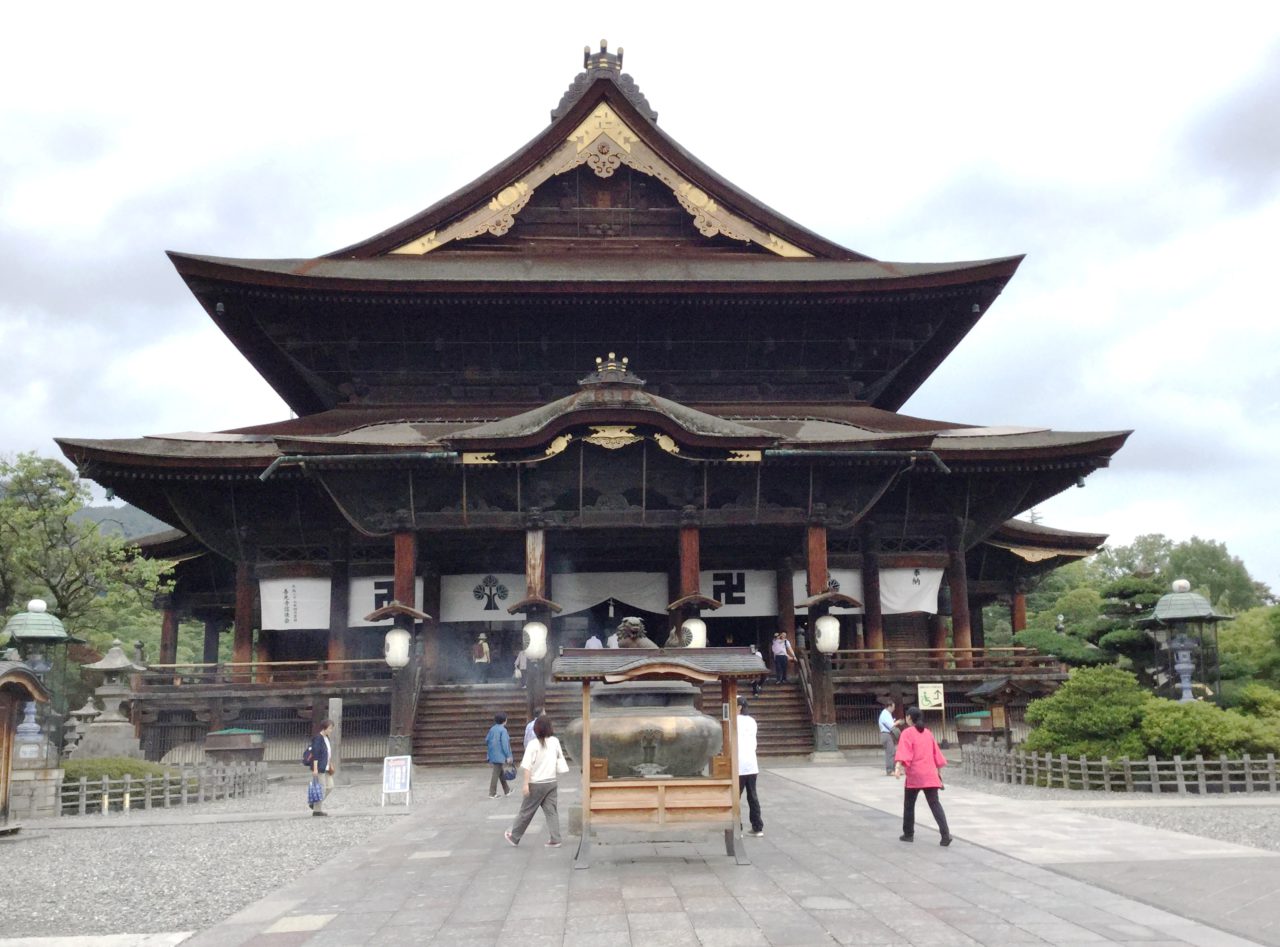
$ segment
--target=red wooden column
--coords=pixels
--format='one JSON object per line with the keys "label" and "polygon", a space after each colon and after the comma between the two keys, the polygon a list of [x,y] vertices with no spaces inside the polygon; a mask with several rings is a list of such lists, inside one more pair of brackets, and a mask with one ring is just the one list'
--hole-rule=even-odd
{"label": "red wooden column", "polygon": [[[549,601],[546,570],[546,543],[545,530],[538,525],[531,525],[526,531],[526,553],[525,557],[526,599]],[[547,640],[548,654],[543,660],[528,663],[526,670],[526,710],[528,718],[532,719],[534,711],[545,706],[546,669],[551,663],[551,641]],[[550,625],[550,615],[545,609],[534,606],[525,612],[529,621],[540,621]]]}
{"label": "red wooden column", "polygon": [[349,552],[350,544],[349,535],[345,530],[335,531],[331,534],[330,545],[331,574],[330,603],[330,615],[327,648],[327,658],[330,663],[327,676],[331,680],[341,680],[347,669],[342,663],[348,659],[350,576]]}
{"label": "red wooden column", "polygon": [[[827,613],[829,606],[825,604],[808,606],[807,656],[812,675],[814,740],[815,754],[838,752],[834,700],[834,692],[829,658],[816,649],[816,621]],[[823,523],[812,523],[807,527],[806,546],[807,591],[810,598],[827,592],[829,579],[827,529]]]}
{"label": "red wooden column", "polygon": [[426,684],[438,684],[442,676],[440,613],[441,599],[441,579],[439,567],[434,563],[424,564],[423,571],[424,590],[421,611],[433,617],[423,624],[423,644],[422,661]]}
{"label": "red wooden column", "polygon": [[967,576],[964,551],[960,546],[960,535],[952,535],[949,544],[949,564],[947,570],[947,578],[950,588],[952,608],[952,641],[956,654],[956,667],[971,667],[972,631],[969,605]]}
{"label": "red wooden column", "polygon": [[[776,571],[776,582],[778,610],[776,631],[781,631],[786,635],[794,651],[795,645],[795,602],[793,582],[793,567],[790,560],[784,560]],[[764,661],[772,671],[772,656],[769,650],[770,642],[764,642]]]}
{"label": "red wooden column", "polygon": [[1013,592],[1010,600],[1011,624],[1012,632],[1015,633],[1025,630],[1027,621],[1027,610],[1026,593],[1020,590]]}
{"label": "red wooden column", "polygon": [[692,524],[684,524],[679,529],[679,564],[680,598],[700,594],[700,535],[699,526]]}
{"label": "red wooden column", "polygon": [[[417,677],[417,670],[412,659],[408,665],[395,671],[392,678],[390,737],[388,747],[388,755],[409,755],[412,751],[413,718],[416,711],[417,695],[413,690]],[[415,532],[403,530],[394,534],[394,557],[393,594],[395,602],[416,609],[417,538]],[[396,621],[412,632],[412,620],[406,616],[397,616]]]}
{"label": "red wooden column", "polygon": [[934,614],[929,616],[929,634],[932,666],[942,668],[946,666],[946,651],[947,629],[945,621],[941,615]]}
{"label": "red wooden column", "polygon": [[206,664],[217,664],[219,657],[219,638],[222,628],[222,620],[206,617],[204,621],[204,626],[202,662]]}
{"label": "red wooden column", "polygon": [[176,657],[179,621],[177,609],[173,606],[172,601],[168,600],[163,608],[158,660],[158,664],[176,664]]}
{"label": "red wooden column", "polygon": [[[885,647],[885,641],[880,584],[879,542],[874,535],[870,535],[865,539],[863,556],[862,579],[865,648],[872,651],[882,651]],[[883,655],[873,655],[870,663],[872,667],[882,667],[885,663]]]}
{"label": "red wooden column", "polygon": [[232,658],[233,663],[247,665],[253,660],[253,636],[255,620],[255,587],[250,563],[241,560],[236,567],[233,653]]}

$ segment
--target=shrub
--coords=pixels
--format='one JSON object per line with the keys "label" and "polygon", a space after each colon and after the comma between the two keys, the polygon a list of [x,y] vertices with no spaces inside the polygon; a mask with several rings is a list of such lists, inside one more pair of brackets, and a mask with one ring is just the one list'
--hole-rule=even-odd
{"label": "shrub", "polygon": [[1096,758],[1104,756],[1115,758],[1125,756],[1136,758],[1145,755],[1145,747],[1138,728],[1148,704],[1153,698],[1138,683],[1134,675],[1111,666],[1073,669],[1068,681],[1053,695],[1030,703],[1025,719],[1035,727],[1024,744],[1027,750]]}
{"label": "shrub", "polygon": [[1261,754],[1280,751],[1280,727],[1273,721],[1247,717],[1235,711],[1222,709],[1212,704],[1196,701],[1181,703],[1160,699],[1152,701],[1141,725],[1143,739],[1151,753],[1166,758],[1177,755],[1192,757],[1198,754],[1208,757],[1237,756],[1242,753]]}
{"label": "shrub", "polygon": [[1241,711],[1248,715],[1263,718],[1275,718],[1280,719],[1280,691],[1266,685],[1257,682],[1247,684],[1240,688],[1235,696]]}
{"label": "shrub", "polygon": [[77,783],[84,776],[89,782],[100,781],[104,776],[113,780],[122,779],[127,773],[134,779],[144,779],[147,775],[160,776],[174,769],[160,764],[131,758],[110,757],[87,759],[72,759],[64,762],[64,782]]}
{"label": "shrub", "polygon": [[1115,660],[1113,655],[1095,648],[1079,638],[1040,628],[1028,628],[1014,635],[1014,645],[1024,647],[1033,647],[1042,653],[1050,655],[1072,665],[1085,665],[1106,664]]}

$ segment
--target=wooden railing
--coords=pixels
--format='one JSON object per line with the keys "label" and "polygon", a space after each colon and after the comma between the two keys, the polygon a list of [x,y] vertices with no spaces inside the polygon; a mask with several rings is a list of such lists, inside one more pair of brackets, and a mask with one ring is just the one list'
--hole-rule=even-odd
{"label": "wooden railing", "polygon": [[837,680],[889,673],[942,672],[974,672],[1022,676],[1062,672],[1061,662],[1056,658],[1026,647],[1003,647],[999,648],[922,648],[841,650],[831,654],[833,675]]}
{"label": "wooden railing", "polygon": [[65,815],[106,814],[113,812],[127,813],[135,809],[149,810],[245,796],[264,792],[267,784],[267,766],[262,761],[192,767],[183,766],[161,774],[135,778],[128,774],[116,780],[105,776],[92,780],[82,777],[77,781],[63,782],[60,791],[61,813]]}
{"label": "wooden railing", "polygon": [[964,747],[962,757],[964,773],[995,781],[1018,785],[1131,792],[1195,794],[1280,791],[1280,782],[1275,755],[1207,758],[1198,755],[1192,758],[1157,759],[1154,755],[1143,759],[1093,759],[1034,753],[1018,750],[1010,752],[1001,747],[974,744]]}
{"label": "wooden railing", "polygon": [[390,682],[392,670],[383,659],[357,659],[353,660],[338,660],[224,663],[154,664],[135,676],[140,688],[156,687],[264,684],[310,684],[322,682],[352,684]]}

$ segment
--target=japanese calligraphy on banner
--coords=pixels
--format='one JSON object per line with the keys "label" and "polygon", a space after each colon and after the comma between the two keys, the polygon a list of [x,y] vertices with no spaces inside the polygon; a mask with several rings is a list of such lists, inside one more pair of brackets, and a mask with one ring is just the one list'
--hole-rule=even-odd
{"label": "japanese calligraphy on banner", "polygon": [[[351,578],[349,584],[349,596],[348,623],[349,627],[361,627],[390,626],[394,620],[389,618],[379,622],[366,622],[363,617],[391,603],[394,599],[394,578],[388,577],[365,577]],[[423,578],[415,578],[415,604],[420,611],[423,600]]]}
{"label": "japanese calligraphy on banner", "polygon": [[330,579],[309,577],[305,578],[263,579],[259,582],[262,630],[328,629],[330,619]]}
{"label": "japanese calligraphy on banner", "polygon": [[476,573],[441,576],[441,622],[454,622],[519,621],[523,616],[513,616],[506,609],[526,597],[526,581],[524,574]]}
{"label": "japanese calligraphy on banner", "polygon": [[938,594],[943,573],[941,569],[921,568],[881,570],[881,601],[883,614],[898,614],[912,612],[923,612],[933,614],[937,612]]}
{"label": "japanese calligraphy on banner", "polygon": [[604,572],[600,573],[554,573],[551,582],[552,598],[563,608],[562,615],[569,615],[592,607],[610,599],[622,605],[649,612],[664,613],[668,602],[667,574],[660,572],[653,573],[631,572],[625,573]]}
{"label": "japanese calligraphy on banner", "polygon": [[721,607],[713,611],[708,610],[704,617],[748,617],[777,615],[776,573],[771,570],[710,570],[700,572],[700,594],[721,602]]}
{"label": "japanese calligraphy on banner", "polygon": [[[861,576],[860,571],[849,569],[831,569],[828,574],[830,590],[843,593],[861,602],[863,598]],[[807,591],[807,573],[803,571],[793,572],[793,600],[797,605],[810,597]],[[834,607],[830,609],[832,614],[861,614],[862,608]],[[796,612],[803,611],[797,607]]]}

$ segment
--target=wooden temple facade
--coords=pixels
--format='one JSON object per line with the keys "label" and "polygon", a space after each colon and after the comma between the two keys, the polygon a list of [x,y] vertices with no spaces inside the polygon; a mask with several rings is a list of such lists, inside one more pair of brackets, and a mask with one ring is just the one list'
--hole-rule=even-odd
{"label": "wooden temple facade", "polygon": [[[1020,257],[945,264],[885,263],[834,244],[766,207],[690,155],[659,128],[656,115],[616,55],[603,48],[586,60],[543,133],[474,182],[377,236],[319,258],[255,260],[169,254],[207,313],[298,416],[238,430],[111,440],[59,439],[79,471],[175,528],[147,542],[148,554],[177,559],[176,588],[164,611],[164,644],[135,702],[144,739],[157,757],[176,743],[164,728],[307,722],[334,695],[404,738],[437,690],[509,683],[524,621],[538,619],[551,627],[551,655],[635,613],[660,645],[689,616],[705,619],[710,643],[766,646],[777,629],[805,645],[805,628],[824,611],[841,616],[841,650],[829,660],[806,653],[803,688],[819,749],[837,745],[837,709],[940,679],[959,694],[997,674],[1053,682],[1061,669],[1031,653],[985,649],[980,604],[1009,600],[1016,628],[1024,584],[1050,567],[1094,551],[1104,539],[1036,527],[1013,518],[1106,465],[1128,434],[982,426],[904,416],[899,409],[987,311],[1018,267]],[[384,626],[365,617],[394,600],[431,616],[415,626],[412,664],[393,674],[382,659]],[[174,665],[180,617],[204,621],[205,664]],[[232,665],[216,663],[222,633],[234,637]],[[492,659],[486,669],[472,659],[482,631]],[[547,671],[534,668],[534,700]]]}

